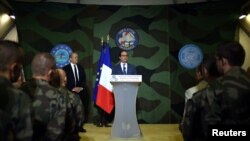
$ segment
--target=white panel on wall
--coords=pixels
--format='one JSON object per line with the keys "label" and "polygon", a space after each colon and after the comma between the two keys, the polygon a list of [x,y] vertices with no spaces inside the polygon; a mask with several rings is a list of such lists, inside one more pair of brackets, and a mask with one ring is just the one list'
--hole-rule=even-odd
{"label": "white panel on wall", "polygon": [[5,37],[4,39],[7,40],[15,41],[18,42],[18,36],[16,26],[14,26],[8,33]]}
{"label": "white panel on wall", "polygon": [[241,28],[239,31],[239,42],[241,43],[245,50],[246,54],[245,61],[243,65],[243,68],[246,69],[250,66],[250,37],[246,34],[248,33],[244,32]]}

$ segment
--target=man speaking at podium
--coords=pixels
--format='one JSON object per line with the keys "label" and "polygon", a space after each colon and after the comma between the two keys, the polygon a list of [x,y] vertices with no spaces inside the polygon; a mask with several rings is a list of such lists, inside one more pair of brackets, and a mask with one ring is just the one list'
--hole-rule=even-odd
{"label": "man speaking at podium", "polygon": [[128,52],[124,50],[122,50],[119,52],[119,56],[120,62],[115,65],[114,66],[112,69],[112,75],[135,75],[137,74],[136,69],[134,66],[128,63]]}
{"label": "man speaking at podium", "polygon": [[[113,82],[113,91],[115,98],[115,118],[112,126],[111,137],[117,138],[139,138],[143,135],[142,134],[139,127],[136,115],[137,96],[138,84],[139,86],[141,82],[133,81],[133,83],[129,82],[125,80],[121,84],[118,80],[117,82]],[[134,75],[132,76],[124,76],[124,78],[128,78],[128,80],[131,78],[138,78],[141,76],[137,75],[136,68],[132,65],[128,63],[128,52],[122,49],[119,53],[119,57],[120,61],[112,68],[112,75]],[[133,80],[137,80],[135,79],[130,79]]]}
{"label": "man speaking at podium", "polygon": [[[124,50],[122,50],[119,52],[119,56],[120,62],[115,65],[112,69],[112,75],[135,75],[137,74],[136,71],[135,67],[132,65],[127,63],[128,61],[128,52]],[[97,123],[97,127],[101,127],[105,126],[106,127],[111,127],[107,124],[108,122],[109,117],[114,118],[112,117],[114,113],[113,113],[110,115],[106,113],[106,112],[101,109],[98,110],[100,116],[99,123]]]}

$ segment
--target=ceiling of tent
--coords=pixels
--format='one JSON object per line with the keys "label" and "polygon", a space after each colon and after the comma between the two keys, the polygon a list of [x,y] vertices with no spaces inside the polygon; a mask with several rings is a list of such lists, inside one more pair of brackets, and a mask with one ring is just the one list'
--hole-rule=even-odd
{"label": "ceiling of tent", "polygon": [[[8,13],[13,10],[14,10],[10,3],[17,2],[29,2],[31,3],[46,2],[64,3],[81,4],[102,5],[163,5],[176,4],[195,3],[207,2],[216,1],[220,1],[218,0],[0,0],[0,17],[2,13]],[[7,35],[9,31],[11,31],[13,28],[14,21],[10,21],[10,23],[6,26],[3,27],[0,21],[0,39]],[[246,4],[242,6],[242,11],[246,13],[250,13],[250,1],[248,0],[246,0]],[[227,2],[226,0],[223,1]]]}
{"label": "ceiling of tent", "polygon": [[[83,4],[88,4],[105,5],[152,5],[175,4],[192,3],[202,2],[213,1],[217,1],[215,0],[9,0],[12,2],[51,2],[66,3]],[[8,3],[7,0],[1,0],[5,3]]]}
{"label": "ceiling of tent", "polygon": [[[193,3],[209,2],[214,1],[221,1],[223,0],[1,0],[0,3],[0,5],[4,5],[4,7],[6,7],[10,9],[13,9],[9,3],[18,2],[31,2],[35,3],[40,2],[49,2],[64,3],[81,4],[85,4],[102,5],[161,5],[176,4]],[[224,1],[226,2],[225,0]]]}
{"label": "ceiling of tent", "polygon": [[[192,3],[203,2],[212,1],[216,1],[214,0],[0,0],[0,18],[1,18],[2,18],[3,13],[9,14],[10,12],[14,10],[12,6],[11,7],[11,3],[18,2],[36,3],[45,2],[65,3],[80,4],[107,5],[160,5],[175,4]],[[8,20],[8,23],[5,23],[1,22],[1,19],[0,20],[0,39],[7,37],[9,33],[14,27],[14,20],[12,19]]]}

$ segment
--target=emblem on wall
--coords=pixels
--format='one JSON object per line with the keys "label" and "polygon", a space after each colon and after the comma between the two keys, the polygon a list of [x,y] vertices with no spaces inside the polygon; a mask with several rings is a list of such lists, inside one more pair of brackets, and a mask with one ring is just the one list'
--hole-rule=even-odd
{"label": "emblem on wall", "polygon": [[72,50],[68,45],[64,44],[59,44],[55,46],[51,51],[51,53],[54,57],[56,61],[56,66],[59,68],[61,68],[68,64],[70,62],[69,58],[70,60],[70,55],[72,52]]}
{"label": "emblem on wall", "polygon": [[192,69],[195,68],[202,62],[203,56],[202,52],[199,47],[193,44],[186,44],[188,45],[184,45],[180,50],[178,56],[180,64],[184,67],[188,69]]}
{"label": "emblem on wall", "polygon": [[116,45],[123,50],[130,50],[135,48],[136,47],[137,47],[139,39],[138,36],[137,32],[130,28],[122,28],[116,35]]}

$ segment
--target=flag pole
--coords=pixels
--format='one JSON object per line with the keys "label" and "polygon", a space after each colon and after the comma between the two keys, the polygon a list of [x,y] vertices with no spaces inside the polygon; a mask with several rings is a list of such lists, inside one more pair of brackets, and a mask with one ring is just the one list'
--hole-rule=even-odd
{"label": "flag pole", "polygon": [[103,42],[103,46],[100,59],[100,67],[99,72],[100,70],[99,82],[97,86],[96,101],[96,105],[98,106],[106,112],[110,114],[112,111],[114,107],[114,101],[112,92],[113,88],[111,84],[110,85],[110,80],[112,71],[111,66],[112,66],[110,58],[110,48],[108,43],[109,41],[109,34],[106,39],[107,39],[106,42]]}
{"label": "flag pole", "polygon": [[107,36],[107,43],[109,43],[109,33]]}
{"label": "flag pole", "polygon": [[103,37],[101,37],[101,45],[103,48],[103,44],[104,40]]}

